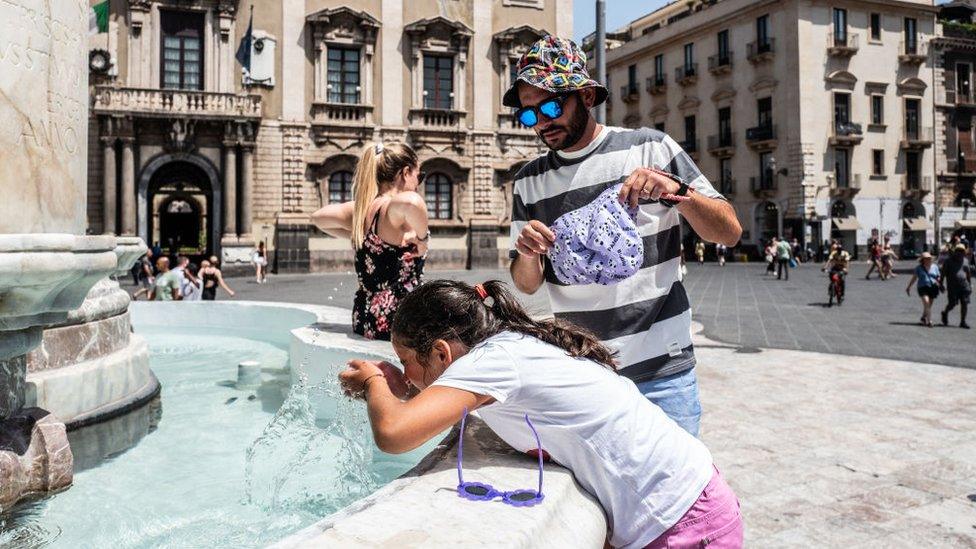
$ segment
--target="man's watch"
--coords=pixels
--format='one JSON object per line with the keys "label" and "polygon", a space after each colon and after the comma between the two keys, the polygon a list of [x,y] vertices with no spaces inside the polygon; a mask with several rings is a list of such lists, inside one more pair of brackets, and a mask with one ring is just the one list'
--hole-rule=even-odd
{"label": "man's watch", "polygon": [[[680,185],[677,191],[672,194],[679,196],[687,196],[690,190],[690,186],[684,183],[681,179],[676,176],[672,174],[665,174]],[[674,207],[678,202],[667,200],[662,198],[658,201],[663,205],[670,207]]]}

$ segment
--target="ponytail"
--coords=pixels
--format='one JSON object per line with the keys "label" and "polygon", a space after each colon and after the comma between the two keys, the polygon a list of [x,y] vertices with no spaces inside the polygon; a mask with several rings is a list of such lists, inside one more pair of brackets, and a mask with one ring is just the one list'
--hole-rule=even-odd
{"label": "ponytail", "polygon": [[367,144],[358,162],[353,179],[353,199],[354,205],[351,232],[351,240],[354,248],[358,249],[362,247],[366,231],[365,225],[367,213],[376,197],[392,183],[404,168],[418,166],[418,158],[414,150],[405,143],[394,142],[389,144],[377,143]]}
{"label": "ponytail", "polygon": [[588,359],[615,370],[615,353],[602,344],[593,334],[570,323],[556,319],[534,321],[500,281],[489,281],[482,284],[480,289],[458,281],[439,280],[424,284],[406,296],[401,302],[393,320],[391,331],[397,342],[423,356],[428,355],[436,339],[457,340],[470,348],[503,331],[512,331],[531,336],[563,349],[570,356]]}

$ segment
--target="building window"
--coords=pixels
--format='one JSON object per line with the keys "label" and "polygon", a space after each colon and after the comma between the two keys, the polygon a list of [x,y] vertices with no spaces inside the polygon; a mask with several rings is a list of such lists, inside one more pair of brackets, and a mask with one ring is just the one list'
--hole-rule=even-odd
{"label": "building window", "polygon": [[452,187],[451,180],[445,175],[441,173],[435,173],[426,177],[424,184],[425,199],[428,213],[433,219],[445,220],[449,220],[453,218]]}
{"label": "building window", "polygon": [[348,171],[336,171],[329,177],[328,186],[328,200],[330,204],[349,202],[353,200],[352,186],[353,174]]}
{"label": "building window", "polygon": [[875,94],[871,96],[871,123],[874,125],[884,125],[884,96]]}
{"label": "building window", "polygon": [[971,65],[968,63],[956,63],[955,67],[957,98],[968,100],[971,98]]}
{"label": "building window", "polygon": [[[517,69],[518,63],[518,59],[509,59],[509,87],[513,86],[517,80],[518,71]],[[613,89],[609,87],[609,82],[608,84],[608,89]]]}
{"label": "building window", "polygon": [[909,139],[916,140],[919,138],[920,130],[920,99],[905,99],[905,131]]}
{"label": "building window", "polygon": [[684,46],[684,71],[685,75],[694,75],[694,43],[689,43]]}
{"label": "building window", "polygon": [[757,53],[764,53],[770,50],[769,23],[769,14],[758,17],[756,22],[757,38]]}
{"label": "building window", "polygon": [[665,123],[663,122],[659,122],[654,125],[655,129],[663,133],[667,133],[665,131]]}
{"label": "building window", "polygon": [[870,13],[870,34],[871,40],[877,41],[881,40],[881,13]]}
{"label": "building window", "polygon": [[842,125],[850,124],[850,94],[846,93],[834,93],[834,119],[835,129]]}
{"label": "building window", "polygon": [[772,166],[772,152],[764,152],[760,154],[760,189],[763,190],[774,189],[773,178],[774,176]]}
{"label": "building window", "polygon": [[360,102],[360,50],[356,48],[343,48],[328,46],[327,80],[328,84],[328,101],[334,103],[345,103],[356,104]]}
{"label": "building window", "polygon": [[723,30],[718,33],[718,49],[717,53],[720,66],[728,64],[729,58],[729,30]]}
{"label": "building window", "polygon": [[764,128],[768,128],[772,126],[772,98],[770,97],[758,99],[757,105],[758,111],[758,126]]}
{"label": "building window", "polygon": [[920,189],[920,157],[918,151],[906,151],[906,180],[907,188],[912,189]]}
{"label": "building window", "polygon": [[848,188],[850,185],[850,150],[843,148],[834,148],[834,159],[835,163],[834,172],[838,188]]}
{"label": "building window", "polygon": [[917,21],[913,18],[904,18],[904,28],[905,54],[918,54],[917,39]]}
{"label": "building window", "polygon": [[722,158],[720,161],[720,193],[725,194],[734,194],[731,169],[731,159],[727,158]]}
{"label": "building window", "polygon": [[634,94],[638,93],[637,74],[637,68],[635,64],[633,64],[628,66],[628,94]]}
{"label": "building window", "polygon": [[885,172],[884,171],[884,150],[876,149],[872,151],[872,174],[876,176],[883,176]]}
{"label": "building window", "polygon": [[448,110],[453,107],[453,57],[424,55],[424,107],[428,109],[443,109]]}
{"label": "building window", "polygon": [[719,124],[719,147],[731,146],[732,139],[731,118],[731,107],[725,107],[718,110]]}
{"label": "building window", "polygon": [[847,38],[847,10],[839,8],[834,8],[833,13],[833,34],[835,45],[842,45],[846,44]]}
{"label": "building window", "polygon": [[203,90],[203,40],[204,15],[200,13],[177,12],[161,10],[161,20],[162,47],[161,56],[162,87],[166,89],[180,89]]}
{"label": "building window", "polygon": [[655,81],[655,85],[663,85],[665,80],[664,63],[663,54],[659,54],[655,56],[654,61],[655,72],[654,75]]}
{"label": "building window", "polygon": [[681,146],[688,152],[693,152],[697,150],[696,125],[696,117],[693,115],[684,117],[685,141]]}

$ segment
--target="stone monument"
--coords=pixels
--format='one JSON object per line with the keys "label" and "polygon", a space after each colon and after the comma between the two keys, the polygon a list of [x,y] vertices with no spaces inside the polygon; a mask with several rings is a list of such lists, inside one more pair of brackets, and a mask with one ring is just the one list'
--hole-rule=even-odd
{"label": "stone monument", "polygon": [[159,389],[150,370],[145,342],[130,332],[127,310],[130,296],[106,277],[120,268],[127,268],[146,248],[138,238],[117,238],[113,235],[86,236],[88,101],[87,39],[89,4],[87,0],[6,0],[0,3],[0,204],[0,511],[8,508],[25,494],[63,489],[72,481],[72,454],[67,440],[65,423],[77,425],[93,421]]}

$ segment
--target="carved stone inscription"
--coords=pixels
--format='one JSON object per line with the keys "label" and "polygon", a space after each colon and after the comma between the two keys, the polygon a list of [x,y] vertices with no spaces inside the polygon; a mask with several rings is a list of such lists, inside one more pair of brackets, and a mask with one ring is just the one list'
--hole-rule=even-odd
{"label": "carved stone inscription", "polygon": [[84,235],[86,198],[88,87],[87,54],[88,0],[0,0],[0,233],[45,233],[60,232]]}

